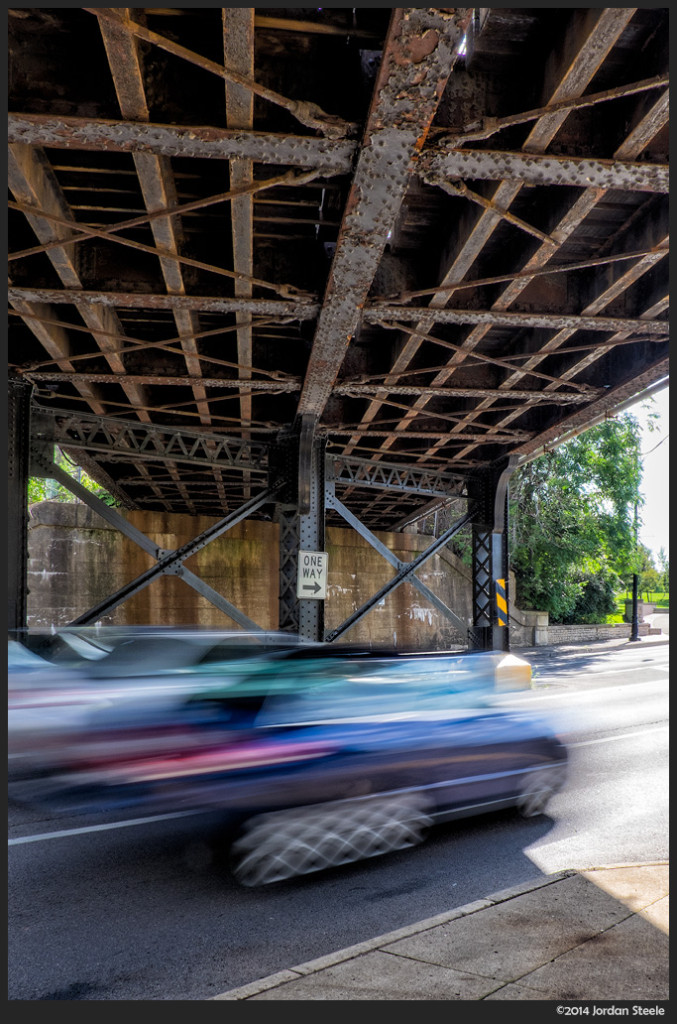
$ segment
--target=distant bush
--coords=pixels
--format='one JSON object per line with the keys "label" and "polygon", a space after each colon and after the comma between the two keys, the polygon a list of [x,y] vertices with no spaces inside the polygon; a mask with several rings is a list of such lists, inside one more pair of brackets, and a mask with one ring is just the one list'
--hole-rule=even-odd
{"label": "distant bush", "polygon": [[590,571],[581,575],[578,580],[580,590],[570,611],[562,616],[560,620],[562,624],[587,624],[604,623],[608,617],[616,612],[619,580],[615,574],[605,566],[595,571]]}

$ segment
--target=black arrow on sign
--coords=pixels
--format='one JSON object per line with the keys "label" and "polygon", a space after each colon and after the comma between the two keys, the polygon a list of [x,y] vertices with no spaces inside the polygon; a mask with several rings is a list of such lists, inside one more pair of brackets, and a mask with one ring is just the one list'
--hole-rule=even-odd
{"label": "black arrow on sign", "polygon": [[313,590],[314,593],[317,593],[321,588],[319,584],[315,582],[311,585],[303,585],[302,589],[306,589]]}

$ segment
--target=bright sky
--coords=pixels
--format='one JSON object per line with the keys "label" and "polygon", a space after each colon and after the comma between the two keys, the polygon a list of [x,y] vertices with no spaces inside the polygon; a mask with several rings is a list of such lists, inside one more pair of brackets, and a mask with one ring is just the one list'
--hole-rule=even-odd
{"label": "bright sky", "polygon": [[[661,547],[669,554],[669,388],[665,387],[652,398],[629,407],[626,411],[638,420],[642,428],[642,453],[643,477],[640,489],[646,503],[640,510],[641,524],[639,534],[640,541],[654,553],[654,560],[658,569],[656,557]],[[657,429],[650,433],[647,426],[649,412],[659,413],[660,418],[656,421]]]}

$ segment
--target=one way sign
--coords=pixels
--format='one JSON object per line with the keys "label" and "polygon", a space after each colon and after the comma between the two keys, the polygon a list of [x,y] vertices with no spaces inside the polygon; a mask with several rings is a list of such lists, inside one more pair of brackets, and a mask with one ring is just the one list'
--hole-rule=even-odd
{"label": "one way sign", "polygon": [[323,552],[299,551],[297,585],[297,599],[309,599],[326,600],[328,560],[328,553]]}

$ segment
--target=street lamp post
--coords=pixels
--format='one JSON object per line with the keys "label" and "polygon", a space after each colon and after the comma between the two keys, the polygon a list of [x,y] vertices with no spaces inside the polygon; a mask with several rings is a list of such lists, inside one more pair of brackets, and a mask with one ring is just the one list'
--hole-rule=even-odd
{"label": "street lamp post", "polygon": [[632,627],[629,642],[640,641],[638,625],[639,627],[638,606],[638,575],[634,573],[633,578],[632,618]]}

